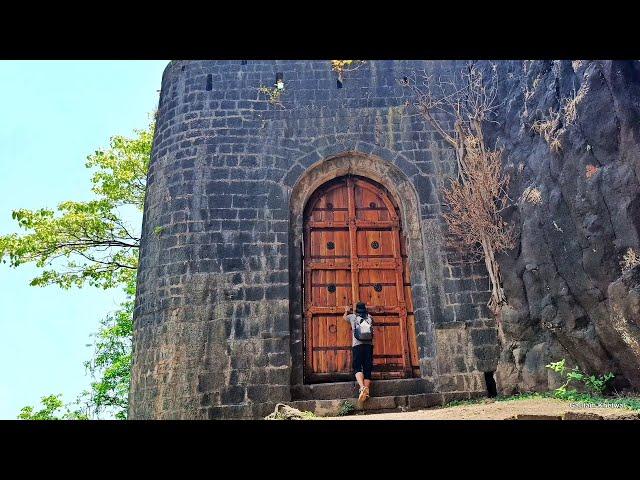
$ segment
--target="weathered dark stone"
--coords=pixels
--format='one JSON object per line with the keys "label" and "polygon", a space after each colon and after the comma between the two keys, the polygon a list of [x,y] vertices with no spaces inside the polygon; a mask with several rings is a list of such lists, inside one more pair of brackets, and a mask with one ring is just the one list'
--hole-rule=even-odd
{"label": "weathered dark stone", "polygon": [[608,321],[602,323],[600,327],[600,335],[604,338],[603,343],[615,350],[619,366],[625,377],[634,389],[640,389],[640,350],[639,346],[640,332],[640,264],[610,284],[607,291]]}
{"label": "weathered dark stone", "polygon": [[[505,73],[512,67],[516,73],[513,80],[505,84],[506,103],[497,116],[501,120],[490,137],[506,146],[503,157],[505,167],[511,174],[510,197],[518,200],[526,187],[536,187],[541,192],[542,202],[538,205],[520,200],[507,216],[520,233],[514,253],[499,258],[509,307],[502,313],[503,349],[497,375],[503,393],[518,389],[547,390],[558,380],[544,366],[562,358],[591,374],[616,373],[617,387],[640,386],[640,331],[629,320],[640,315],[637,304],[624,313],[628,288],[621,288],[619,262],[629,247],[639,251],[640,217],[638,210],[640,194],[640,136],[640,64],[636,61],[562,61],[499,62],[498,68]],[[554,153],[544,139],[532,132],[532,125],[552,108],[556,111],[577,93],[576,116],[572,123],[563,117],[563,131],[559,136],[562,148]],[[524,362],[510,360],[510,352],[517,352]],[[588,174],[588,165],[595,172]]]}
{"label": "weathered dark stone", "polygon": [[[632,283],[635,273],[621,277],[620,260],[630,247],[640,252],[640,67],[637,61],[562,61],[498,61],[500,108],[486,128],[488,144],[504,146],[503,165],[511,177],[509,196],[517,201],[504,214],[517,230],[517,247],[499,258],[507,302],[496,323],[486,306],[489,284],[484,265],[458,266],[459,255],[444,248],[446,231],[441,215],[443,199],[438,186],[456,170],[453,152],[407,103],[407,93],[397,80],[420,71],[443,79],[467,66],[463,61],[370,61],[348,75],[338,90],[329,61],[172,61],[164,73],[145,203],[136,300],[130,418],[256,418],[304,387],[300,271],[301,209],[321,179],[348,172],[368,176],[384,185],[401,200],[408,251],[422,379],[436,392],[447,392],[444,400],[484,394],[483,372],[495,370],[500,393],[553,388],[559,380],[544,365],[562,358],[594,375],[614,371],[618,387],[639,386],[638,288]],[[531,127],[551,109],[557,110],[577,91],[575,120],[563,122],[558,137],[563,147],[555,152]],[[273,84],[276,72],[283,72],[286,86],[281,107],[270,104],[256,89]],[[538,205],[520,199],[524,189],[539,188],[542,202]],[[488,62],[478,61],[480,69],[491,68]]]}
{"label": "weathered dark stone", "polygon": [[470,332],[472,342],[475,346],[484,345],[497,345],[497,331],[494,329],[475,329]]}

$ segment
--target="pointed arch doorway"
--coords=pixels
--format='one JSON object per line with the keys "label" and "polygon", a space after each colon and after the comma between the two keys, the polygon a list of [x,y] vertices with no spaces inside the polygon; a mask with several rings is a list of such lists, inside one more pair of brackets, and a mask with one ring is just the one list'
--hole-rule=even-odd
{"label": "pointed arch doorway", "polygon": [[344,307],[363,300],[375,319],[373,380],[415,377],[420,377],[409,267],[398,205],[388,191],[380,184],[361,176],[347,175],[332,180],[319,187],[311,196],[304,209],[303,226],[304,366],[305,383],[313,383],[352,380],[350,325],[342,319]]}

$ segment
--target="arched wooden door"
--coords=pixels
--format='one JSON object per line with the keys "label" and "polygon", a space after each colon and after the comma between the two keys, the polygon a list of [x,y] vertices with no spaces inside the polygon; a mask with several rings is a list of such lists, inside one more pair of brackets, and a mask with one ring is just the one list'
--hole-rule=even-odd
{"label": "arched wooden door", "polygon": [[307,202],[304,218],[304,301],[305,381],[311,383],[353,379],[351,360],[351,327],[342,317],[345,305],[353,306],[357,301],[365,301],[374,319],[374,379],[400,378],[419,376],[419,369],[409,271],[398,208],[385,188],[374,182],[359,176],[345,176],[333,180],[320,187]]}

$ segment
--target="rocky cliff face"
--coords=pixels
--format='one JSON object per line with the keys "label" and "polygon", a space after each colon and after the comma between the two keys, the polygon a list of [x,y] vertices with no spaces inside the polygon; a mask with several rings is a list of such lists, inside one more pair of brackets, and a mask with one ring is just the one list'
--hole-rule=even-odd
{"label": "rocky cliff face", "polygon": [[[505,291],[509,302],[500,315],[502,350],[497,372],[498,385],[517,385],[521,391],[556,388],[554,377],[544,366],[563,357],[594,375],[612,371],[616,374],[614,387],[640,389],[640,267],[632,268],[623,275],[621,261],[630,248],[640,253],[640,61],[515,61],[499,63],[503,103],[495,125],[487,132],[491,140],[504,148],[503,164],[511,176],[510,195],[514,204],[507,213],[519,232],[518,244],[514,250],[500,257]],[[510,393],[515,389],[503,387],[503,393]]]}

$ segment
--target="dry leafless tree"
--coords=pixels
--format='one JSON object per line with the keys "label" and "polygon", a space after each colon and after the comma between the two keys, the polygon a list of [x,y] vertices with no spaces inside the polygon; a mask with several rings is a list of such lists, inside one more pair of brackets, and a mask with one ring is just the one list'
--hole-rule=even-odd
{"label": "dry leafless tree", "polygon": [[509,199],[506,191],[510,176],[503,174],[501,162],[502,150],[487,148],[483,128],[491,120],[491,115],[498,107],[498,75],[494,65],[488,76],[471,63],[467,68],[450,78],[435,78],[425,74],[410,79],[406,77],[401,82],[412,91],[414,104],[425,119],[454,150],[457,164],[457,178],[452,178],[448,187],[443,187],[443,196],[450,210],[443,215],[451,234],[449,244],[463,252],[469,261],[478,261],[484,259],[491,283],[491,297],[487,306],[496,314],[506,301],[502,286],[500,269],[495,257],[499,253],[512,248],[515,242],[513,230],[502,217],[501,213],[509,204]]}

